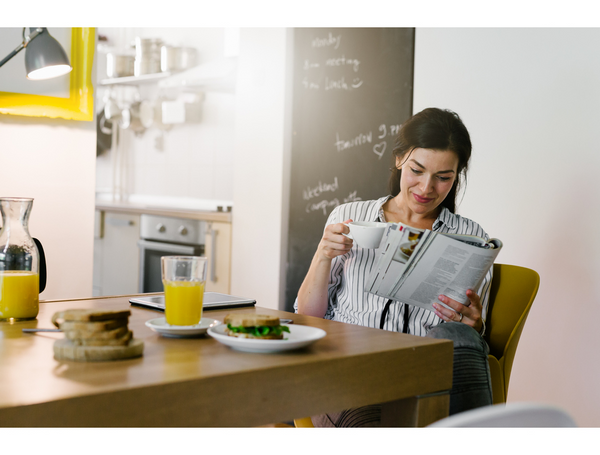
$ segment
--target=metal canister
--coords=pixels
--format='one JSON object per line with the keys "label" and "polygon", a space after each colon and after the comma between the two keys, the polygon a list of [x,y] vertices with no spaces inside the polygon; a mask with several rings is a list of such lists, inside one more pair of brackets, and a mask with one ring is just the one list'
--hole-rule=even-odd
{"label": "metal canister", "polygon": [[195,48],[187,47],[179,47],[163,45],[161,48],[161,70],[164,72],[179,71],[191,68],[197,64],[197,52]]}
{"label": "metal canister", "polygon": [[134,75],[134,57],[130,55],[121,55],[113,53],[107,53],[107,66],[106,64],[107,72],[107,76],[110,78],[125,77]]}
{"label": "metal canister", "polygon": [[144,38],[136,37],[135,42],[135,52],[134,73],[136,77],[145,74],[161,73],[161,47],[163,43],[161,39],[155,38]]}

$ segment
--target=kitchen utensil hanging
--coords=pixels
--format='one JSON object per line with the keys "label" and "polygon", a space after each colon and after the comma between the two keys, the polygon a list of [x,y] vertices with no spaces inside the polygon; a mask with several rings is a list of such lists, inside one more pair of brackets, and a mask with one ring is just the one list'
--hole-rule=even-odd
{"label": "kitchen utensil hanging", "polygon": [[111,149],[112,137],[113,132],[112,129],[112,122],[107,121],[105,115],[104,110],[97,113],[97,155],[100,155],[106,151]]}
{"label": "kitchen utensil hanging", "polygon": [[129,129],[138,135],[142,133],[151,126],[154,120],[154,106],[148,101],[136,101],[122,111],[122,119],[120,126],[124,129]]}

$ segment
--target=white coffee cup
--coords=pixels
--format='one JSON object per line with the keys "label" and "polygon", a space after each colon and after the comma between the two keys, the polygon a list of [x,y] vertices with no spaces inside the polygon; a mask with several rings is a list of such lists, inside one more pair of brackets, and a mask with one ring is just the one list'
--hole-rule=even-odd
{"label": "white coffee cup", "polygon": [[348,223],[348,227],[350,228],[350,235],[347,236],[351,238],[361,247],[366,248],[375,249],[379,247],[383,235],[388,223],[376,222],[357,221]]}

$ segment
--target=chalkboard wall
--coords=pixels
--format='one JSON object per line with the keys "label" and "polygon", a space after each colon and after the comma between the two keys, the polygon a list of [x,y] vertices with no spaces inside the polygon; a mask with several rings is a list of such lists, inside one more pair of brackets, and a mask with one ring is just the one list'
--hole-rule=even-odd
{"label": "chalkboard wall", "polygon": [[291,311],[299,288],[306,274],[321,237],[328,216],[335,206],[351,201],[376,199],[387,194],[387,184],[392,161],[391,152],[399,126],[412,114],[414,46],[414,29],[390,28],[299,28],[294,31],[293,129],[291,167],[288,262],[285,309]]}

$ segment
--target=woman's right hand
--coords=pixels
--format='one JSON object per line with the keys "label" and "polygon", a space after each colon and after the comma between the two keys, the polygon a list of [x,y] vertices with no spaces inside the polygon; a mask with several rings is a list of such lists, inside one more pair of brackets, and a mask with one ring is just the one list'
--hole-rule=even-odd
{"label": "woman's right hand", "polygon": [[354,241],[342,234],[348,234],[350,230],[347,224],[353,221],[350,218],[342,223],[332,224],[327,226],[318,247],[318,254],[324,259],[331,260],[336,257],[348,253],[352,247]]}
{"label": "woman's right hand", "polygon": [[353,220],[349,219],[344,222],[330,225],[325,228],[323,236],[314,255],[308,272],[299,290],[298,297],[298,313],[318,317],[324,317],[328,307],[328,290],[332,259],[347,253],[352,248],[353,240],[343,235],[351,232],[347,224]]}

